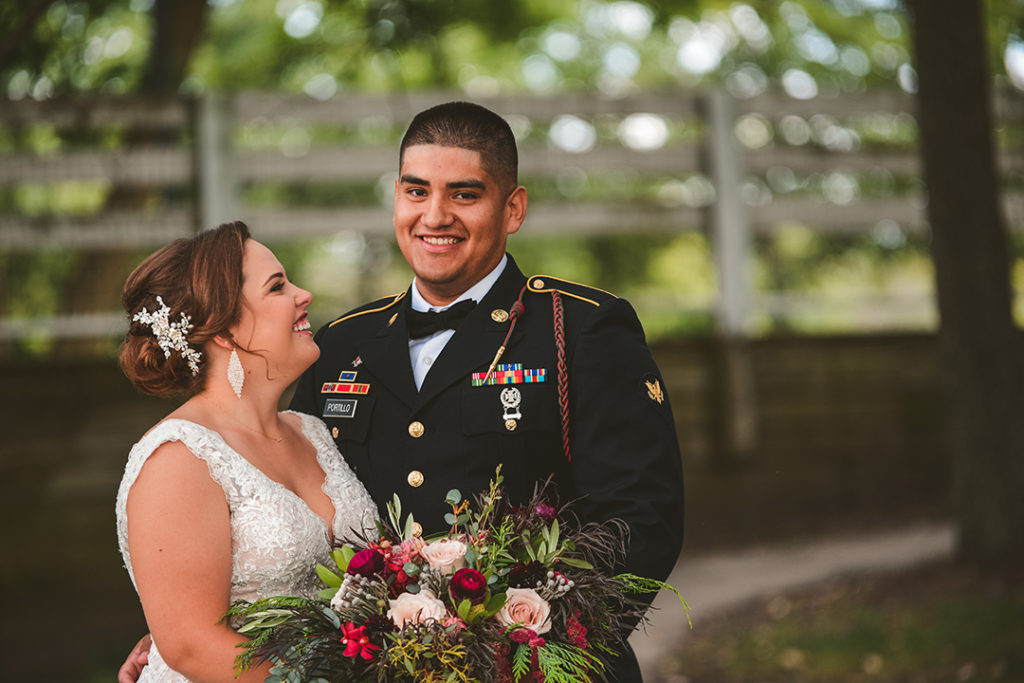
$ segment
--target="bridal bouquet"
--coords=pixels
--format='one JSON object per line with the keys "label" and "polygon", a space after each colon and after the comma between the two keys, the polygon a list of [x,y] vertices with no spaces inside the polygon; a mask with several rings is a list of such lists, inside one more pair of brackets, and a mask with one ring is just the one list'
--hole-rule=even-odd
{"label": "bridal bouquet", "polygon": [[227,615],[240,633],[251,637],[235,664],[239,670],[268,659],[274,663],[269,681],[330,681],[517,682],[521,681],[576,682],[602,678],[632,625],[643,616],[643,607],[630,594],[658,591],[667,584],[629,574],[611,575],[611,567],[625,552],[625,527],[619,522],[579,524],[566,507],[558,508],[540,489],[526,506],[513,508],[502,497],[500,466],[488,491],[468,501],[456,490],[449,491],[446,502],[453,508],[444,518],[451,530],[430,542],[414,535],[415,524],[411,515],[401,524],[401,505],[397,495],[388,506],[390,524],[378,523],[378,537],[341,545],[332,552],[334,567],[317,566],[317,574],[326,586],[317,600],[281,596],[234,604]]}

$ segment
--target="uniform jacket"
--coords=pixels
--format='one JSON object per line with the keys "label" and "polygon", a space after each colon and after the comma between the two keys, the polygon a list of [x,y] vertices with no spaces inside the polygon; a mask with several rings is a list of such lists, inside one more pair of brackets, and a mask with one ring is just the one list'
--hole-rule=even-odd
{"label": "uniform jacket", "polygon": [[[409,292],[367,304],[322,327],[315,336],[322,356],[299,380],[291,408],[323,418],[346,459],[381,508],[398,492],[404,513],[411,512],[427,534],[444,530],[445,494],[454,487],[467,496],[485,490],[500,462],[507,494],[513,503],[528,500],[536,483],[553,474],[561,501],[578,500],[574,508],[584,521],[622,518],[630,528],[630,549],[625,569],[643,576],[665,579],[679,556],[683,531],[683,489],[680,457],[671,408],[637,316],[629,303],[606,292],[544,276],[525,278],[510,256],[502,275],[455,332],[417,390],[412,376],[405,319]],[[563,454],[551,289],[559,290],[563,304],[568,391],[571,461]],[[507,315],[526,283],[524,307],[498,365],[503,383],[474,386],[473,374],[486,372],[509,329]],[[640,680],[636,670],[618,680]]]}

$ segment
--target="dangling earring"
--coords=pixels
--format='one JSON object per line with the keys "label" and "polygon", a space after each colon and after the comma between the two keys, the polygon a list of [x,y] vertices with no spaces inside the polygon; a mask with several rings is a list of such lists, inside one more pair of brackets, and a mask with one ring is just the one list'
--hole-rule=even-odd
{"label": "dangling earring", "polygon": [[240,399],[244,382],[245,373],[235,349],[232,349],[227,370],[227,378],[236,396]]}

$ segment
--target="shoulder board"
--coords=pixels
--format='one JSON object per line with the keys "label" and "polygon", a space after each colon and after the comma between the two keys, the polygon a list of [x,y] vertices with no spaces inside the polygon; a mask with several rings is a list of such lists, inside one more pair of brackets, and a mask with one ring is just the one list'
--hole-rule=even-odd
{"label": "shoulder board", "polygon": [[356,310],[341,317],[330,323],[327,327],[332,327],[337,324],[351,319],[365,315],[384,311],[392,307],[403,299],[407,292],[404,291],[396,295],[384,298],[368,304],[363,308]]}
{"label": "shoulder board", "polygon": [[547,275],[534,275],[528,279],[527,284],[529,291],[536,293],[544,293],[557,291],[561,294],[598,306],[602,300],[618,298],[607,291]]}

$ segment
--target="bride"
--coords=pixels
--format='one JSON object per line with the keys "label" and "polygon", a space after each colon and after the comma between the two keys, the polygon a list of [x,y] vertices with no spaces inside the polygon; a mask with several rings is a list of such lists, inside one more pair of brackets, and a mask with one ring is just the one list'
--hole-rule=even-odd
{"label": "bride", "polygon": [[220,619],[232,602],[280,594],[316,596],[315,563],[327,561],[331,539],[372,530],[377,508],[338,452],[322,421],[307,415],[277,411],[284,390],[320,355],[305,314],[312,295],[291,283],[271,250],[251,238],[245,224],[237,221],[167,245],[150,256],[127,278],[122,301],[132,321],[119,357],[122,370],[143,392],[160,396],[180,395],[188,398],[132,447],[116,502],[119,545],[127,569],[139,595],[153,641],[140,681],[263,681],[269,670],[268,663],[235,677],[233,664],[243,638]]}

